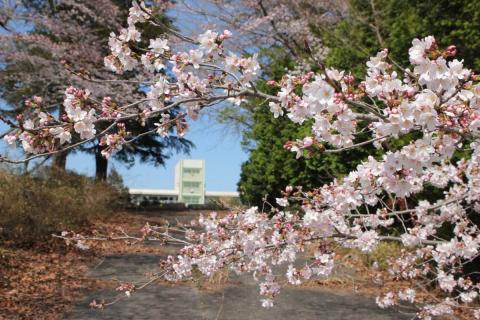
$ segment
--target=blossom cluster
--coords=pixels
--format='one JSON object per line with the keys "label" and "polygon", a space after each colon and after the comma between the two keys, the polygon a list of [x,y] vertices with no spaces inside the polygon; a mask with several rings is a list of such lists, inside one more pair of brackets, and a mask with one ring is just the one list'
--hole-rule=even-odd
{"label": "blossom cluster", "polygon": [[[151,75],[151,82],[139,84],[139,91],[145,91],[145,99],[126,105],[121,106],[107,96],[100,102],[92,98],[88,90],[70,87],[65,90],[64,110],[57,118],[41,108],[41,98],[37,97],[27,103],[27,111],[18,117],[19,125],[12,126],[12,131],[3,138],[10,146],[16,146],[19,141],[24,151],[31,159],[49,152],[58,152],[72,144],[81,144],[98,138],[104,156],[108,157],[134,138],[128,130],[126,122],[135,120],[143,127],[148,119],[153,119],[157,130],[150,130],[166,137],[174,127],[178,136],[183,136],[188,128],[185,118],[195,119],[202,107],[225,100],[242,98],[248,90],[252,90],[252,83],[259,75],[260,67],[255,56],[244,58],[224,51],[223,42],[232,35],[227,29],[222,34],[209,30],[189,41],[193,47],[187,51],[172,52],[167,37],[151,39],[147,48],[139,49],[142,34],[136,25],[147,22],[157,23],[151,11],[143,2],[139,3],[134,1],[127,20],[128,26],[119,31],[119,35],[112,33],[109,39],[111,54],[105,58],[105,67],[119,74],[139,68]],[[175,108],[181,108],[180,112],[170,113]],[[165,71],[167,69],[172,72],[168,77]]]}
{"label": "blossom cluster", "polygon": [[[292,284],[299,284],[313,276],[329,276],[334,264],[334,252],[328,244],[333,241],[345,247],[354,248],[368,253],[374,250],[380,241],[397,241],[404,246],[401,256],[389,262],[389,271],[393,279],[403,279],[416,285],[377,298],[378,305],[383,308],[405,303],[416,303],[417,290],[424,289],[434,278],[445,297],[439,303],[422,305],[416,316],[424,319],[453,313],[455,309],[476,301],[480,286],[462,267],[479,257],[479,228],[471,217],[480,213],[478,122],[480,115],[478,77],[463,67],[463,62],[453,58],[456,50],[451,46],[443,51],[438,48],[433,37],[413,41],[409,56],[414,70],[404,69],[402,79],[388,59],[388,50],[383,50],[367,62],[367,75],[364,81],[357,81],[343,71],[328,69],[322,74],[288,75],[278,84],[279,92],[275,99],[270,98],[269,108],[276,117],[286,114],[295,124],[313,120],[312,131],[316,136],[286,143],[286,147],[301,156],[306,153],[338,152],[370,143],[384,150],[384,143],[415,132],[418,138],[407,140],[403,147],[391,150],[386,149],[380,158],[369,157],[347,176],[308,192],[287,188],[277,203],[283,210],[273,212],[270,216],[254,207],[242,213],[230,215],[220,219],[213,215],[200,221],[206,231],[198,237],[198,241],[182,250],[177,258],[170,257],[173,272],[169,276],[171,280],[188,277],[194,264],[207,276],[227,266],[236,272],[251,272],[260,283],[263,306],[270,307],[278,294],[282,271],[286,280]],[[298,261],[308,242],[318,243],[320,249],[315,253],[313,262],[298,265]],[[434,199],[426,197],[424,192],[427,187],[437,188],[442,195]],[[355,142],[357,132],[369,132],[372,140]],[[467,158],[454,160],[455,151],[467,151]],[[300,202],[302,210],[298,212],[287,209],[295,202]],[[451,225],[452,234],[442,234],[441,229]],[[478,318],[479,311],[471,313]]]}
{"label": "blossom cluster", "polygon": [[[313,277],[329,277],[335,266],[335,246],[339,245],[368,253],[374,251],[381,241],[395,241],[402,245],[401,254],[387,263],[391,279],[410,281],[411,287],[388,292],[377,298],[378,305],[384,308],[406,303],[419,305],[418,317],[424,319],[449,314],[478,300],[480,285],[472,273],[463,267],[479,258],[480,232],[475,218],[480,212],[480,77],[463,66],[463,61],[456,58],[456,46],[440,48],[432,36],[413,40],[409,53],[411,68],[402,68],[393,63],[386,48],[368,60],[364,79],[357,79],[346,71],[333,69],[284,76],[281,81],[268,81],[278,91],[276,95],[263,94],[253,83],[262,72],[256,56],[242,57],[226,51],[223,44],[232,35],[227,31],[220,33],[209,30],[192,39],[172,31],[171,35],[186,41],[189,49],[176,52],[167,37],[151,39],[147,48],[138,49],[142,36],[138,23],[159,24],[144,3],[134,2],[128,20],[128,27],[110,37],[111,54],[105,58],[105,65],[118,74],[140,68],[151,74],[151,81],[145,84],[145,99],[126,106],[119,106],[107,96],[100,103],[90,98],[90,92],[76,88],[67,88],[63,113],[57,117],[46,112],[39,97],[27,102],[28,109],[17,118],[5,140],[13,146],[20,142],[26,154],[40,155],[99,139],[105,156],[109,156],[133,138],[128,127],[129,120],[143,123],[153,117],[156,125],[150,133],[166,136],[174,126],[178,135],[186,134],[188,118],[195,119],[203,108],[222,101],[241,102],[248,97],[264,98],[274,117],[287,117],[295,123],[312,123],[310,136],[285,143],[285,147],[301,157],[341,152],[371,144],[382,151],[380,156],[369,156],[351,173],[313,190],[287,186],[271,212],[260,211],[257,207],[224,216],[213,214],[199,219],[204,232],[186,231],[185,248],[163,262],[165,278],[174,281],[191,277],[194,267],[207,277],[224,268],[240,273],[251,273],[259,283],[263,306],[271,308],[283,282],[297,285]],[[434,283],[442,293],[430,304],[419,304],[418,293]],[[310,260],[304,260],[306,246],[310,243],[316,247]],[[468,309],[472,316],[480,320],[480,311]],[[169,111],[177,107],[182,110],[173,117]],[[144,233],[153,233],[150,226]]]}

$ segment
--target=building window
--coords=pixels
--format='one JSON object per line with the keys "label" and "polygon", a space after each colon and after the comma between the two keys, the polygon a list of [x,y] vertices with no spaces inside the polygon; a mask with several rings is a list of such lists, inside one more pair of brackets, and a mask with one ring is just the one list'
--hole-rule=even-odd
{"label": "building window", "polygon": [[185,196],[183,199],[184,202],[190,204],[198,204],[200,203],[200,199],[199,197],[189,196]]}
{"label": "building window", "polygon": [[200,186],[200,182],[188,181],[184,181],[183,185],[185,189],[186,188],[199,188]]}
{"label": "building window", "polygon": [[184,168],[184,174],[188,174],[195,175],[200,173],[200,169],[196,168]]}

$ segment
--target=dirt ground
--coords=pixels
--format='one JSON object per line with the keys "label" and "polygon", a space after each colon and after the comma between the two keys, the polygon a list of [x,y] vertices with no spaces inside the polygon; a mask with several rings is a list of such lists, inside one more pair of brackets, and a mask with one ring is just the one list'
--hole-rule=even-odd
{"label": "dirt ground", "polygon": [[[282,292],[274,309],[266,310],[260,306],[258,288],[251,276],[220,275],[206,281],[185,283],[174,285],[163,282],[157,282],[135,293],[129,298],[122,296],[120,301],[103,309],[90,308],[92,300],[108,303],[118,298],[120,294],[114,289],[122,282],[142,282],[149,278],[147,274],[158,269],[159,262],[169,254],[174,254],[180,247],[172,244],[160,246],[154,243],[135,243],[131,241],[102,241],[89,243],[90,249],[85,251],[72,246],[68,246],[61,239],[53,239],[49,242],[29,249],[0,248],[0,319],[75,319],[79,320],[88,319],[248,319],[344,319],[355,320],[412,319],[412,310],[408,306],[399,313],[395,310],[382,310],[375,305],[374,297],[387,287],[397,288],[408,284],[395,282],[373,283],[372,272],[359,257],[345,252],[338,254],[338,266],[334,275],[328,279],[317,279],[298,287],[287,286]],[[147,222],[153,225],[168,222],[172,225],[187,224],[194,218],[198,217],[199,212],[183,212],[161,213],[152,212],[131,214],[121,213],[93,223],[91,228],[83,230],[82,234],[114,236],[120,234],[140,235],[140,230]]]}
{"label": "dirt ground", "polygon": [[[21,248],[5,243],[0,243],[0,319],[10,320],[21,319],[45,319],[52,320],[64,318],[64,314],[69,312],[78,300],[91,292],[115,287],[118,282],[94,278],[89,274],[89,270],[102,263],[107,256],[134,253],[151,254],[160,254],[166,251],[162,247],[124,241],[109,241],[89,243],[90,249],[85,251],[72,246],[67,246],[63,240],[53,238],[48,241],[39,243],[27,248]],[[178,216],[186,223],[199,214],[198,212],[179,212],[161,214],[148,212],[142,213],[119,213],[101,220],[93,221],[88,229],[74,231],[87,235],[115,235],[123,231],[129,234],[140,235],[140,229],[148,222],[152,224],[161,224],[166,222],[166,217],[172,219],[176,222]]]}
{"label": "dirt ground", "polygon": [[[113,242],[96,243],[91,250],[84,251],[72,246],[67,246],[63,240],[53,239],[34,245],[28,248],[20,248],[7,243],[0,244],[0,319],[62,319],[64,313],[69,311],[77,300],[81,299],[84,295],[93,290],[111,285],[106,281],[95,279],[88,275],[88,270],[93,266],[101,262],[104,256],[115,253],[146,252],[155,253],[160,248],[138,245],[126,245],[125,243]],[[88,232],[94,231],[100,233],[116,233],[119,227],[130,231],[138,231],[145,222],[143,217],[124,214],[119,214],[104,220],[94,222]]]}
{"label": "dirt ground", "polygon": [[[401,315],[392,310],[380,310],[371,298],[340,290],[328,290],[316,288],[297,288],[291,287],[283,289],[273,309],[263,309],[259,300],[258,287],[251,276],[243,276],[237,277],[231,276],[228,280],[220,286],[213,288],[206,288],[198,284],[189,284],[171,285],[163,283],[152,285],[135,293],[131,296],[101,310],[89,308],[89,304],[93,299],[110,301],[115,299],[116,293],[112,290],[107,289],[100,292],[92,292],[78,304],[66,318],[70,320],[111,319],[111,320],[136,319],[148,320],[159,319],[179,320],[184,319],[242,319],[263,320],[271,319],[282,320],[311,320],[315,319],[332,320],[393,320],[412,319],[407,315]],[[102,279],[115,279],[134,282],[142,279],[145,272],[153,270],[158,266],[159,256],[150,254],[129,254],[109,256],[98,268],[92,269],[90,275],[95,278]]]}

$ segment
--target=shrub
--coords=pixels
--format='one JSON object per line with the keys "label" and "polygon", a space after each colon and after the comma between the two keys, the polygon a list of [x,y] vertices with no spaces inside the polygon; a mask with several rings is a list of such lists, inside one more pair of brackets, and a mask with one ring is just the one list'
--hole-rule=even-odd
{"label": "shrub", "polygon": [[9,240],[18,245],[29,245],[48,237],[53,233],[68,229],[77,229],[87,225],[90,218],[104,216],[111,213],[121,205],[121,201],[124,190],[104,182],[96,182],[91,178],[74,173],[54,168],[45,168],[32,175],[20,174],[8,169],[0,169],[0,237],[4,240]]}
{"label": "shrub", "polygon": [[365,266],[372,266],[375,262],[380,270],[388,270],[388,264],[389,260],[400,256],[400,254],[402,247],[399,243],[395,242],[382,242],[371,252],[362,256]]}

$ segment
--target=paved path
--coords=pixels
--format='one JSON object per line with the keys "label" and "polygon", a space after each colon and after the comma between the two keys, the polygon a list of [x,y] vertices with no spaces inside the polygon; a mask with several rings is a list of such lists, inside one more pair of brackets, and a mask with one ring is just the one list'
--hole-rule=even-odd
{"label": "paved path", "polygon": [[[411,317],[402,315],[390,310],[383,310],[377,307],[372,298],[353,295],[348,295],[337,292],[318,289],[290,288],[283,288],[274,308],[270,309],[262,308],[259,300],[258,287],[248,275],[233,279],[233,283],[215,291],[199,290],[195,285],[152,285],[117,303],[103,310],[91,309],[88,304],[94,299],[102,299],[110,300],[117,295],[113,289],[90,294],[75,307],[73,311],[66,319],[71,320],[91,320],[102,319],[121,320],[132,319],[147,320],[160,319],[175,320],[186,319],[265,320],[269,319],[282,320],[308,320],[312,319],[333,320],[396,320],[411,319]],[[143,278],[145,272],[155,270],[161,257],[149,254],[130,254],[126,255],[107,257],[103,263],[91,271],[91,276],[102,279],[117,279],[125,281],[137,281]]]}

